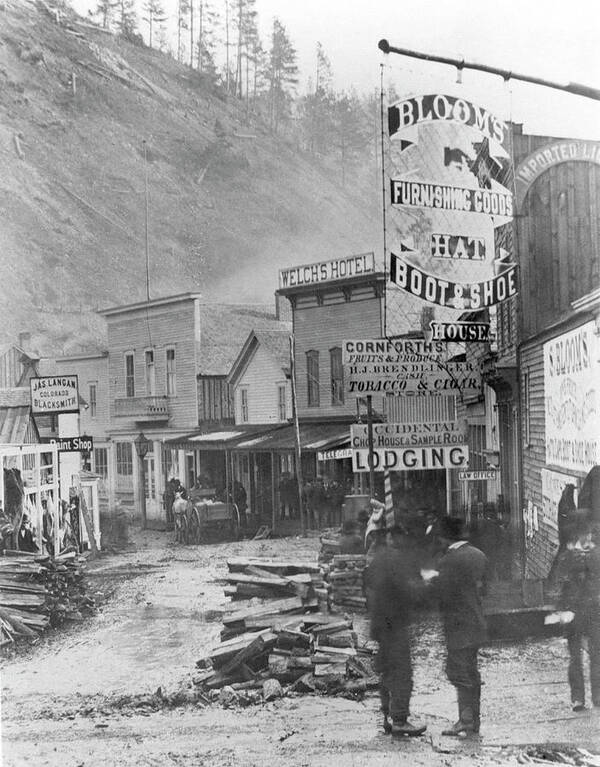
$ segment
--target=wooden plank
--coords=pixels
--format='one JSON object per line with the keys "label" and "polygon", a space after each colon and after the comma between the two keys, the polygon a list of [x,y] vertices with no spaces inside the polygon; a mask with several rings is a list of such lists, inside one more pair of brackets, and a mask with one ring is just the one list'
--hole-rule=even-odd
{"label": "wooden plank", "polygon": [[239,558],[235,557],[227,560],[227,565],[230,572],[242,571],[251,565],[268,571],[279,572],[282,574],[293,574],[307,572],[312,572],[316,573],[320,572],[320,567],[318,563],[310,562],[264,559],[255,558],[251,559]]}
{"label": "wooden plank", "polygon": [[239,650],[237,654],[223,665],[220,670],[224,674],[228,675],[254,657],[261,654],[265,648],[265,642],[262,636],[259,635],[246,646]]}
{"label": "wooden plank", "polygon": [[358,654],[354,647],[343,647],[323,646],[319,644],[315,646],[315,651],[327,653],[329,655],[333,655],[341,657],[354,657]]}
{"label": "wooden plank", "polygon": [[346,664],[331,663],[317,664],[314,670],[314,676],[319,677],[332,675],[335,676],[345,677],[346,673]]}
{"label": "wooden plank", "polygon": [[277,630],[287,627],[300,625],[301,621],[301,617],[297,615],[283,615],[279,613],[268,613],[270,614],[248,617],[244,623],[247,628],[271,628]]}
{"label": "wooden plank", "polygon": [[352,629],[352,622],[349,620],[343,619],[327,624],[323,624],[310,627],[310,631],[316,636],[322,635],[328,633],[334,633],[340,630],[348,629]]}
{"label": "wooden plank", "polygon": [[272,601],[266,604],[253,608],[237,611],[224,616],[222,621],[226,626],[240,622],[245,622],[246,618],[251,618],[273,613],[284,613],[303,608],[303,604],[301,599],[297,597],[290,597],[290,598]]}
{"label": "wooden plank", "polygon": [[229,584],[249,584],[267,587],[288,587],[289,581],[282,578],[268,578],[260,577],[256,575],[239,573],[231,573],[226,576]]}

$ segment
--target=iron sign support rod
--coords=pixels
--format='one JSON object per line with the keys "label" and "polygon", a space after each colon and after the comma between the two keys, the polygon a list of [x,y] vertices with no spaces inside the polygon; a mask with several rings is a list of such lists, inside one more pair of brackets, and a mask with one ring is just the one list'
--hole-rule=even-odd
{"label": "iron sign support rod", "polygon": [[394,53],[431,62],[441,63],[456,67],[460,72],[464,69],[470,69],[500,76],[506,81],[512,79],[530,83],[540,85],[598,101],[600,101],[600,90],[584,85],[576,83],[559,83],[490,66],[473,62],[468,62],[463,59],[458,59],[419,52],[390,45],[389,40],[383,39],[378,42],[379,49],[384,53]]}

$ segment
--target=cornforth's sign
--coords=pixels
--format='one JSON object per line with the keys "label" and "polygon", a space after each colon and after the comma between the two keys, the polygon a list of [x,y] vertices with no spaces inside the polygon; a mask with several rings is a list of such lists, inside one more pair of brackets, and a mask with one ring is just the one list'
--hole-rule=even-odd
{"label": "cornforth's sign", "polygon": [[328,282],[364,274],[375,272],[374,254],[370,252],[344,258],[336,259],[279,270],[279,288],[284,288]]}
{"label": "cornforth's sign", "polygon": [[48,414],[71,413],[79,412],[78,379],[77,375],[38,377],[30,379],[31,405],[33,414]]}
{"label": "cornforth's sign", "polygon": [[574,161],[583,161],[600,164],[600,143],[587,141],[559,141],[541,147],[526,157],[517,167],[515,173],[516,198],[517,210],[520,208],[529,189],[536,179],[545,171],[551,167],[560,163]]}

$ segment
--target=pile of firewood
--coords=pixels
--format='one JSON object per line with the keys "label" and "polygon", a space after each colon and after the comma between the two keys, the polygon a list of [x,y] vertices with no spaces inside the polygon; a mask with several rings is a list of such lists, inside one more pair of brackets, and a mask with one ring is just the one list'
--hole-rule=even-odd
{"label": "pile of firewood", "polygon": [[328,592],[319,565],[298,561],[284,561],[264,559],[250,559],[234,558],[227,561],[229,572],[227,576],[228,584],[225,588],[225,594],[234,600],[254,598],[275,598],[296,597],[302,601],[298,603],[300,607],[326,609]]}
{"label": "pile of firewood", "polygon": [[[245,621],[246,628],[263,627],[260,631],[245,632],[221,643],[205,658],[198,661],[196,665],[201,670],[193,681],[205,690],[213,690],[229,686],[235,690],[262,689],[269,680],[275,680],[281,685],[288,685],[290,691],[303,692],[317,691],[351,693],[360,693],[377,686],[377,679],[372,668],[372,652],[370,648],[357,646],[357,637],[348,618],[320,613],[290,614],[291,612],[267,615],[263,613],[259,620]],[[234,620],[240,621],[239,614]]]}
{"label": "pile of firewood", "polygon": [[365,610],[367,606],[363,588],[364,572],[366,565],[366,558],[364,554],[342,555],[338,554],[334,555],[325,577],[331,586],[331,597],[334,605],[344,606],[356,610]]}
{"label": "pile of firewood", "polygon": [[339,554],[341,545],[339,531],[327,531],[327,533],[322,535],[320,539],[320,547],[318,560],[321,565],[331,564],[334,556]]}
{"label": "pile of firewood", "polygon": [[15,551],[6,551],[0,559],[0,646],[12,643],[23,637],[35,637],[50,626],[57,626],[66,621],[83,620],[84,614],[94,610],[94,601],[86,593],[83,570],[84,558],[73,551],[54,557]]}

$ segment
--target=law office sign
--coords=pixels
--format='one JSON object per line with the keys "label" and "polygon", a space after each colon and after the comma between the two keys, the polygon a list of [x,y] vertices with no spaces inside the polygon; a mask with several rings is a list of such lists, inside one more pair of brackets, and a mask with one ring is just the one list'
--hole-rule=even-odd
{"label": "law office sign", "polygon": [[74,413],[79,412],[78,375],[64,375],[58,376],[35,377],[30,379],[31,404],[32,414],[51,414]]}
{"label": "law office sign", "polygon": [[[460,469],[468,466],[469,450],[467,445],[444,446],[377,449],[373,451],[374,471],[432,470],[447,469]],[[362,448],[352,448],[352,455],[353,472],[369,472],[369,450]]]}

